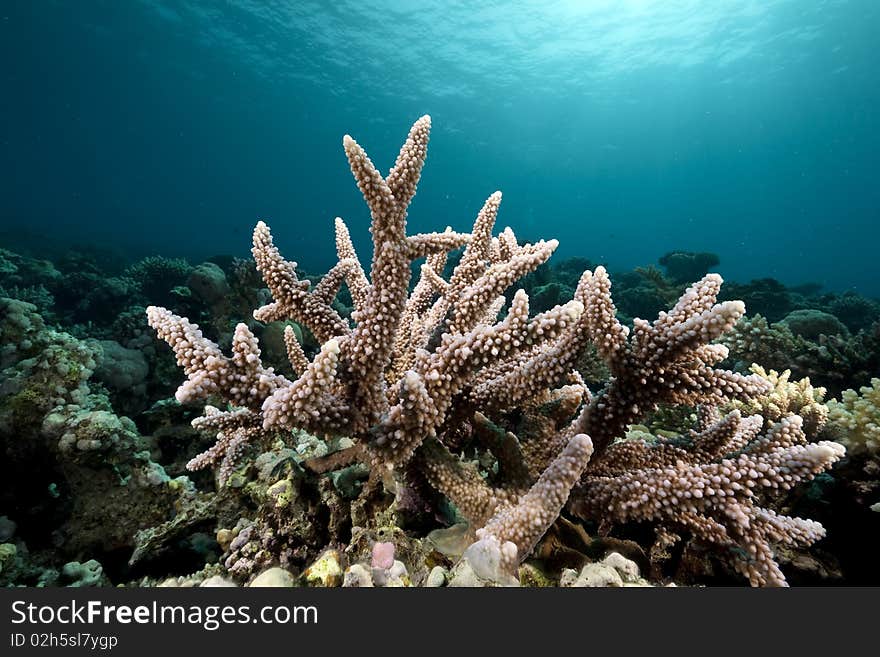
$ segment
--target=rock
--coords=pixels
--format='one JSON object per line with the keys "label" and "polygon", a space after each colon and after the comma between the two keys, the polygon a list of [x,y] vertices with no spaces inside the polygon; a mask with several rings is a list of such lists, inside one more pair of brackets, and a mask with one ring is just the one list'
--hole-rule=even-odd
{"label": "rock", "polygon": [[16,523],[5,516],[0,516],[0,543],[4,543],[10,540],[15,534],[17,527]]}
{"label": "rock", "polygon": [[485,539],[474,543],[466,549],[461,559],[453,569],[449,583],[449,587],[474,587],[519,586],[519,583],[514,576],[503,571],[501,564],[501,547],[497,540]]}
{"label": "rock", "polygon": [[454,567],[450,575],[448,587],[460,587],[477,588],[494,586],[495,585],[477,576],[467,559],[461,559]]}
{"label": "rock", "polygon": [[522,564],[519,569],[518,576],[521,587],[553,587],[554,583],[547,576],[544,572],[532,564]]}
{"label": "rock", "polygon": [[395,562],[394,558],[395,552],[395,547],[394,543],[388,542],[377,542],[373,545],[372,552],[372,558],[371,565],[373,568],[386,569],[390,569]]}
{"label": "rock", "polygon": [[223,270],[217,264],[206,262],[201,264],[190,273],[187,284],[193,294],[209,305],[213,305],[221,300],[231,291]]}
{"label": "rock", "polygon": [[499,545],[497,541],[489,540],[479,540],[468,547],[463,554],[463,558],[467,559],[473,568],[475,573],[483,579],[493,580],[497,579],[500,573],[501,563],[501,554]]}
{"label": "rock", "polygon": [[799,335],[809,340],[817,341],[821,335],[837,335],[848,336],[849,332],[845,325],[834,315],[813,309],[794,310],[784,317],[780,322],[789,328],[794,334]]}
{"label": "rock", "polygon": [[141,350],[127,348],[113,340],[100,340],[101,351],[95,371],[95,377],[113,391],[129,391],[133,388],[142,387],[149,371],[149,367],[146,358]]}
{"label": "rock", "polygon": [[468,530],[469,530],[467,523],[459,523],[447,528],[437,529],[430,532],[427,536],[427,540],[432,547],[445,556],[455,559],[459,558],[469,546],[473,539]]}
{"label": "rock", "polygon": [[573,569],[568,568],[563,570],[561,574],[559,583],[560,587],[573,587],[578,577],[578,572]]}
{"label": "rock", "polygon": [[267,497],[274,501],[274,505],[276,509],[281,509],[289,506],[296,496],[297,492],[291,477],[280,480],[271,485],[266,491]]}
{"label": "rock", "polygon": [[640,578],[639,566],[633,561],[626,558],[617,552],[612,552],[605,557],[602,563],[616,570],[623,582],[630,583],[637,582]]}
{"label": "rock", "polygon": [[77,562],[69,562],[64,565],[62,569],[62,576],[66,582],[66,585],[72,587],[90,587],[103,585],[103,569],[100,563],[93,559],[83,563]]}
{"label": "rock", "polygon": [[237,587],[237,584],[231,580],[218,575],[214,575],[204,580],[198,587]]}
{"label": "rock", "polygon": [[342,586],[350,588],[360,588],[373,587],[373,581],[370,573],[362,564],[354,564],[348,568],[345,572]]}
{"label": "rock", "polygon": [[306,581],[310,586],[329,587],[337,587],[342,585],[344,572],[341,566],[341,556],[336,550],[331,549],[326,551],[310,566],[305,570],[304,575]]}
{"label": "rock", "polygon": [[58,582],[60,575],[58,571],[49,567],[48,569],[43,569],[38,578],[37,585],[36,583],[37,588],[55,587],[59,586]]}
{"label": "rock", "polygon": [[441,587],[446,586],[449,574],[447,570],[441,566],[435,566],[430,572],[426,581],[426,587]]}
{"label": "rock", "polygon": [[568,586],[577,587],[623,587],[623,581],[616,569],[603,563],[591,563],[584,566],[577,578]]}
{"label": "rock", "polygon": [[296,586],[296,581],[292,574],[288,571],[279,567],[273,567],[264,571],[251,581],[248,586],[252,588],[265,587],[277,587],[288,588]]}
{"label": "rock", "polygon": [[411,582],[406,567],[401,561],[394,560],[390,568],[385,569],[373,567],[372,572],[372,581],[376,586],[393,587],[404,587],[411,586]]}
{"label": "rock", "polygon": [[218,544],[224,552],[227,551],[235,535],[233,531],[227,528],[220,528],[216,534],[216,540]]}
{"label": "rock", "polygon": [[362,464],[357,464],[335,471],[330,474],[330,478],[335,488],[345,499],[350,500],[357,498],[369,476],[369,469]]}

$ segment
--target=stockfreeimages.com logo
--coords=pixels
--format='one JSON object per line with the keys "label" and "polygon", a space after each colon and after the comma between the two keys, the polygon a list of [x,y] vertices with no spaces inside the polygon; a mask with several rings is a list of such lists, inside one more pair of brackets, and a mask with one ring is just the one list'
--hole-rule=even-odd
{"label": "stockfreeimages.com logo", "polygon": [[72,625],[88,625],[101,623],[106,625],[155,624],[197,625],[209,631],[217,630],[224,625],[256,623],[269,624],[318,624],[318,611],[316,606],[293,606],[277,605],[263,606],[255,611],[248,605],[239,606],[225,605],[171,605],[155,603],[144,605],[108,605],[100,601],[91,600],[84,604],[73,600],[66,604],[54,605],[38,605],[21,601],[12,602],[12,624],[47,625],[51,624]]}

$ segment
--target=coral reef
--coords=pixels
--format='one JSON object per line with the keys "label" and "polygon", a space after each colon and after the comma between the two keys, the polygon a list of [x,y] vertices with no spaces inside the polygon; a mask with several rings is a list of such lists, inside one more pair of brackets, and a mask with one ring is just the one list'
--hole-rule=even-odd
{"label": "coral reef", "polygon": [[844,324],[832,314],[813,309],[802,309],[793,311],[784,317],[779,323],[785,326],[795,335],[814,341],[819,339],[823,335],[848,335],[848,330]]}
{"label": "coral reef", "polygon": [[875,555],[880,530],[880,436],[880,302],[850,292],[824,292],[818,283],[791,287],[771,278],[721,284],[714,254],[671,250],[654,265],[614,272],[584,258],[554,259],[555,240],[526,243],[509,228],[496,230],[502,194],[489,195],[469,232],[406,233],[407,214],[426,158],[430,118],[417,120],[387,177],[379,173],[357,141],[345,137],[342,149],[371,214],[372,257],[360,259],[351,234],[367,232],[358,222],[335,219],[336,263],[321,277],[283,258],[266,223],[255,228],[250,259],[218,254],[196,262],[157,255],[130,261],[87,244],[43,260],[50,249],[20,253],[0,248],[0,448],[5,466],[0,509],[0,585],[323,586],[629,586],[750,582],[755,585],[880,582]]}
{"label": "coral reef", "polygon": [[[291,378],[264,364],[257,336],[245,322],[235,326],[230,357],[193,322],[162,307],[147,307],[148,322],[171,348],[188,378],[175,393],[178,402],[212,402],[194,425],[217,433],[215,444],[188,464],[191,469],[218,464],[222,482],[230,482],[246,451],[305,431],[330,441],[345,437],[350,446],[305,461],[306,468],[317,475],[360,464],[368,479],[349,509],[352,523],[382,516],[382,508],[420,507],[439,514],[438,492],[454,505],[453,513],[467,520],[465,559],[478,579],[503,584],[516,580],[519,569],[568,504],[570,513],[603,524],[656,521],[660,551],[674,543],[673,527],[732,556],[735,568],[754,585],[786,583],[772,551],[775,545],[805,546],[824,536],[821,524],[777,513],[756,489],[782,493],[828,469],[845,451],[837,442],[807,443],[801,416],[785,414],[761,434],[765,419],[733,411],[721,419],[715,408],[732,401],[747,402],[771,392],[771,382],[756,374],[745,375],[715,367],[729,356],[727,347],[717,343],[746,313],[742,301],[716,302],[722,278],[710,273],[684,291],[672,309],[651,322],[636,318],[631,329],[619,322],[604,267],[582,273],[571,300],[532,316],[526,291],[504,297],[516,281],[545,263],[557,246],[554,240],[521,245],[509,227],[492,236],[501,196],[497,191],[486,200],[469,234],[447,231],[407,236],[406,217],[427,153],[430,119],[425,115],[414,124],[388,176],[382,176],[358,143],[347,135],[342,142],[352,172],[370,210],[373,254],[369,278],[360,264],[343,220],[336,219],[337,264],[314,285],[298,276],[295,263],[283,259],[262,221],[255,228],[252,255],[273,299],[252,313],[258,323],[293,321],[309,330],[321,348],[310,360],[290,329],[286,334]],[[232,573],[251,575],[274,564],[296,564],[298,545],[320,541],[290,524],[320,508],[338,519],[339,494],[314,496],[327,486],[293,470],[269,486],[255,521],[239,530],[229,545],[226,564]],[[697,432],[678,441],[622,440],[629,426],[663,405],[701,406]],[[605,363],[612,377],[593,395],[575,366],[591,350]],[[326,585],[345,581],[338,555],[327,551],[305,574]],[[333,301],[345,283],[354,305],[350,320],[338,312]],[[449,276],[444,276],[448,252],[465,247]],[[410,290],[411,262],[424,258],[417,284]],[[372,503],[378,516],[362,513]],[[348,581],[366,581],[357,571]]]}
{"label": "coral reef", "polygon": [[671,528],[683,528],[701,541],[728,548],[736,570],[747,576],[752,585],[785,585],[785,578],[774,559],[772,544],[808,546],[824,536],[824,529],[816,522],[781,515],[770,509],[759,506],[761,488],[785,492],[801,481],[813,478],[843,456],[844,447],[836,442],[807,443],[800,416],[789,415],[763,435],[756,435],[764,422],[760,416],[742,417],[737,410],[694,434],[688,445],[663,440],[652,444],[639,440],[617,443],[606,452],[602,463],[595,463],[572,505],[572,510],[582,518],[598,517],[607,522],[650,521],[658,522],[656,551],[666,550],[680,538]]}
{"label": "coral reef", "polygon": [[[151,445],[129,418],[116,416],[107,397],[92,389],[90,382],[103,352],[99,342],[85,342],[46,327],[34,306],[17,300],[0,299],[0,342],[3,346],[0,358],[0,449],[4,455],[6,486],[0,491],[3,508],[18,524],[12,534],[23,537],[15,543],[17,554],[40,561],[50,553],[80,560],[91,555],[113,558],[131,547],[136,530],[164,521],[191,492],[189,481],[171,479],[151,457]],[[18,569],[15,581],[33,584],[44,581],[42,571],[34,564]],[[89,573],[101,567],[86,564]],[[88,581],[102,581],[99,572]],[[74,575],[62,573],[63,578],[74,579]]]}
{"label": "coral reef", "polygon": [[771,425],[790,415],[799,415],[803,420],[803,430],[809,440],[816,439],[824,427],[829,415],[829,407],[825,402],[826,389],[819,387],[812,387],[809,377],[791,382],[791,370],[786,370],[780,373],[772,369],[768,371],[756,363],[749,368],[754,374],[766,380],[771,386],[769,392],[745,401],[734,401],[725,405],[725,409],[730,410],[736,409],[747,415],[760,415],[764,421],[764,428],[769,429]]}
{"label": "coral reef", "polygon": [[716,254],[702,252],[698,253],[683,251],[675,251],[664,254],[658,261],[660,265],[664,267],[668,276],[673,280],[679,283],[686,283],[703,277],[713,268],[720,264],[720,259]]}
{"label": "coral reef", "polygon": [[722,295],[721,299],[742,299],[752,313],[760,315],[775,323],[796,307],[790,291],[780,282],[772,278],[751,280],[748,284],[730,284]]}
{"label": "coral reef", "polygon": [[[854,382],[866,382],[880,371],[880,322],[853,335],[828,334],[812,330],[813,340],[796,334],[783,321],[771,324],[761,315],[757,314],[751,317],[743,317],[721,341],[730,349],[730,365],[738,370],[747,370],[754,362],[779,371],[790,370],[794,376],[801,378],[806,377],[826,388],[831,395],[836,395]],[[836,322],[829,325],[838,330],[843,326]]]}
{"label": "coral reef", "polygon": [[828,402],[828,417],[830,422],[843,430],[841,440],[851,455],[867,454],[874,456],[880,455],[880,378],[872,378],[869,386],[862,386],[857,393],[853,388],[843,391],[840,401],[832,400]]}

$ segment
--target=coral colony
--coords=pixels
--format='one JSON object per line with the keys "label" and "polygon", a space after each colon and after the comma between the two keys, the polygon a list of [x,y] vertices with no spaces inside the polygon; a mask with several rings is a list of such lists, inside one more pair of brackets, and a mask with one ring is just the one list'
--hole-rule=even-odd
{"label": "coral colony", "polygon": [[[303,518],[317,512],[328,527],[369,525],[369,515],[452,504],[466,523],[463,558],[473,577],[485,583],[514,584],[526,573],[521,566],[555,522],[574,526],[561,516],[593,522],[602,532],[627,523],[647,524],[655,533],[650,557],[660,560],[686,535],[721,555],[753,586],[787,584],[774,552],[781,547],[806,547],[825,536],[822,524],[773,510],[774,497],[826,471],[846,453],[841,443],[815,439],[827,417],[811,411],[818,402],[808,390],[792,391],[786,375],[758,370],[746,375],[718,367],[730,352],[722,341],[746,312],[742,301],[718,301],[722,280],[716,273],[703,276],[652,322],[636,318],[631,329],[619,322],[606,269],[584,270],[572,298],[534,315],[524,289],[505,295],[553,255],[556,240],[522,245],[510,228],[493,235],[501,200],[499,191],[488,196],[469,233],[443,232],[407,235],[405,219],[426,159],[431,120],[425,115],[414,123],[390,173],[383,177],[360,145],[347,135],[342,142],[353,175],[370,211],[373,252],[369,276],[362,266],[343,219],[335,219],[338,262],[314,285],[297,277],[296,264],[282,257],[265,222],[254,229],[252,255],[273,300],[252,312],[258,322],[289,322],[283,336],[292,373],[286,376],[264,362],[257,339],[246,323],[237,324],[229,357],[192,322],[157,305],[147,308],[148,323],[173,350],[187,378],[176,392],[178,402],[210,401],[192,426],[216,436],[215,444],[187,464],[191,471],[216,466],[221,484],[229,483],[252,446],[278,446],[306,432],[333,445],[333,450],[281,469],[287,473],[269,487],[254,520],[226,535],[225,568],[235,577],[246,578],[274,565],[290,565],[321,545],[309,545]],[[369,472],[345,521],[337,507],[323,508],[320,493],[308,499],[302,479],[328,480],[353,466]],[[630,428],[660,408],[697,407],[692,427],[674,435],[635,434]],[[345,573],[346,580],[406,579],[389,541],[373,545],[372,574],[361,564]],[[305,578],[326,583],[341,577],[339,564],[315,560]],[[865,434],[855,393],[833,409]],[[589,389],[578,368],[585,362],[604,363],[607,379]],[[300,343],[299,326],[309,330],[320,347],[310,360]],[[334,303],[344,284],[355,307],[347,319]],[[411,264],[425,259],[411,289]],[[447,267],[450,252],[464,248],[458,263]],[[878,445],[876,435],[862,441],[873,450]],[[614,553],[608,559],[633,563]]]}

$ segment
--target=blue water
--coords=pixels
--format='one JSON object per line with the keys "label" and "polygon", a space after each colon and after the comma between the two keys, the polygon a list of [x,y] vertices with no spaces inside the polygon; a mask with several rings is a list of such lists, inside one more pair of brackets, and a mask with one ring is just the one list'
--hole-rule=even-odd
{"label": "blue water", "polygon": [[878,296],[880,81],[877,52],[880,4],[874,0],[570,0],[566,2],[457,2],[373,1],[306,2],[125,0],[48,2],[0,1],[0,222],[8,239],[55,240],[198,258],[220,253],[247,254],[250,230],[258,218],[269,222],[283,251],[309,269],[327,268],[333,258],[332,218],[346,217],[364,259],[369,258],[366,209],[351,179],[341,148],[342,134],[351,133],[386,170],[413,120],[427,112],[435,120],[428,163],[410,214],[411,231],[441,229],[448,224],[466,231],[485,197],[497,188],[505,193],[500,220],[525,238],[559,237],[558,257],[580,255],[621,269],[651,263],[671,248],[719,253],[721,274],[739,281],[772,275],[787,283],[818,282]]}

